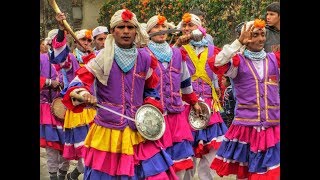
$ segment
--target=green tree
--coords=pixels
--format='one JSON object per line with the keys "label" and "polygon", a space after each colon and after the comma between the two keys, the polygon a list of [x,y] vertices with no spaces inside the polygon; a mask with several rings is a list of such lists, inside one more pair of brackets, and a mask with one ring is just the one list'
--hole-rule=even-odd
{"label": "green tree", "polygon": [[214,43],[221,48],[224,44],[229,43],[234,40],[236,35],[234,31],[236,25],[240,23],[240,22],[252,20],[256,18],[264,19],[266,11],[265,9],[267,5],[278,0],[200,0],[116,0],[118,1],[108,0],[100,10],[99,15],[98,22],[103,25],[109,25],[111,17],[116,11],[123,8],[127,8],[136,14],[139,22],[145,22],[154,15],[159,14],[166,16],[168,20],[173,22],[177,25],[181,20],[183,14],[194,8],[198,8],[202,11],[206,13],[207,28],[207,32],[211,34],[215,38]]}

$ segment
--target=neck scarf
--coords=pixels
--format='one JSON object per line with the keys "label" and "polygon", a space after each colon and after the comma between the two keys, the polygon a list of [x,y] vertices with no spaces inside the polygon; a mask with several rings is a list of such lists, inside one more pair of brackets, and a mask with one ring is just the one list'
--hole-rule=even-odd
{"label": "neck scarf", "polygon": [[81,51],[77,48],[75,48],[75,53],[76,59],[77,59],[79,63],[83,63],[82,56],[87,55]]}
{"label": "neck scarf", "polygon": [[129,49],[125,49],[121,48],[116,45],[115,46],[115,55],[114,57],[118,65],[125,73],[129,71],[134,65],[136,58],[137,60],[138,53],[137,49],[135,45],[131,48]]}
{"label": "neck scarf", "polygon": [[161,63],[166,62],[168,62],[169,63],[171,59],[173,53],[171,48],[167,42],[161,43],[156,43],[152,41],[151,40],[148,44],[148,47],[153,53],[156,57]]}
{"label": "neck scarf", "polygon": [[203,37],[201,41],[196,41],[192,40],[190,41],[191,45],[195,46],[196,47],[201,47],[206,46],[207,48],[208,44],[208,41],[204,38]]}
{"label": "neck scarf", "polygon": [[263,48],[261,51],[257,52],[253,52],[247,49],[245,49],[243,55],[244,53],[244,56],[254,61],[258,61],[262,60],[266,58],[266,53]]}

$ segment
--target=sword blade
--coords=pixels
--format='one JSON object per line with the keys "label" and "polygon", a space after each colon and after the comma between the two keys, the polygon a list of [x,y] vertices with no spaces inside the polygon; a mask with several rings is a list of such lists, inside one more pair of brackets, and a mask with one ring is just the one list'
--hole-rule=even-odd
{"label": "sword blade", "polygon": [[181,32],[181,30],[175,29],[169,29],[167,30],[159,31],[154,33],[150,33],[149,36],[149,37],[153,37],[153,36],[166,34],[170,33]]}
{"label": "sword blade", "polygon": [[96,104],[96,106],[103,109],[113,113],[122,117],[126,118],[127,119],[135,122],[135,119],[132,118],[125,115],[119,113],[115,111],[103,106],[99,104]]}

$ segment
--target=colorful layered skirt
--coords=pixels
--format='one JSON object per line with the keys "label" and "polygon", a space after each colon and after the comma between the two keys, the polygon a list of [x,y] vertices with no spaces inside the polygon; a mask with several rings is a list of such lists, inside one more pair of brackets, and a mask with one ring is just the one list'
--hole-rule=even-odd
{"label": "colorful layered skirt", "polygon": [[[208,152],[212,149],[218,149],[228,128],[227,127],[224,122],[218,110],[217,112],[212,113],[208,125],[205,129],[198,130],[194,130],[190,125],[189,127],[192,131],[193,136],[194,140],[193,142],[193,146],[195,157],[200,158],[205,154],[210,153]],[[186,116],[187,114],[188,116],[192,107],[191,106],[186,104],[185,107]],[[203,100],[206,103],[211,107],[212,105],[212,98],[207,98]]]}
{"label": "colorful layered skirt", "polygon": [[77,160],[84,157],[84,141],[88,132],[90,124],[92,123],[94,118],[96,114],[96,109],[90,108],[84,108],[82,112],[78,113],[75,113],[68,109],[67,110],[65,116],[64,124],[65,140],[63,153],[63,157],[66,159],[71,160]]}
{"label": "colorful layered skirt", "polygon": [[227,132],[214,160],[211,165],[211,168],[215,170],[219,176],[227,176],[231,174],[236,174],[238,179],[248,178],[252,180],[273,180],[280,179],[280,126],[275,126],[266,128],[261,126],[250,127],[237,125],[232,124]]}
{"label": "colorful layered skirt", "polygon": [[63,150],[64,138],[63,126],[64,126],[62,121],[58,120],[51,112],[51,104],[49,103],[40,103],[40,147],[45,148],[49,147],[58,150],[62,152]]}
{"label": "colorful layered skirt", "polygon": [[164,179],[173,180],[178,179],[172,167],[173,162],[169,154],[163,149],[163,145],[159,140],[155,141],[146,140],[136,131],[127,126],[124,130],[120,130],[107,128],[94,123],[90,127],[90,128],[84,143],[85,149],[85,154],[84,159],[85,165],[84,180],[127,179]]}
{"label": "colorful layered skirt", "polygon": [[188,169],[193,168],[193,162],[192,158],[194,155],[192,144],[193,140],[193,136],[188,124],[186,115],[184,111],[181,113],[174,114],[170,113],[164,116],[166,127],[164,134],[159,140],[163,145],[166,151],[170,156],[174,163],[173,166],[175,172]]}

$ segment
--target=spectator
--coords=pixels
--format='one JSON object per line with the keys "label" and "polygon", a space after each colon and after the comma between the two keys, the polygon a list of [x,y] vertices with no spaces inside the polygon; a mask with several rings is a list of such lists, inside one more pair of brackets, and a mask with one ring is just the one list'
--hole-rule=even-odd
{"label": "spectator", "polygon": [[107,27],[103,26],[99,26],[94,29],[93,29],[92,33],[93,39],[94,48],[93,49],[96,55],[100,51],[103,47],[104,49],[104,45],[105,39],[106,39],[109,32]]}
{"label": "spectator", "polygon": [[226,76],[222,76],[222,83],[226,88],[223,95],[223,107],[224,111],[225,112],[221,113],[224,121],[228,128],[229,128],[233,120],[234,116],[234,110],[235,104],[236,102],[234,97],[232,85],[230,81],[230,78]]}
{"label": "spectator", "polygon": [[264,47],[266,52],[275,52],[280,50],[280,3],[278,2],[274,2],[267,6],[266,11],[267,11],[266,18],[266,24],[267,22],[266,31],[266,40],[265,45]]}

